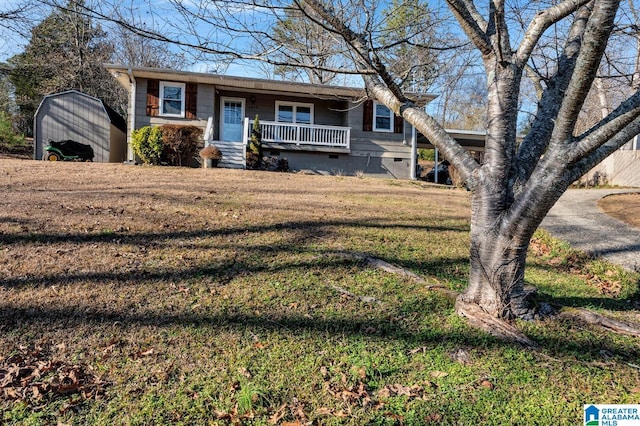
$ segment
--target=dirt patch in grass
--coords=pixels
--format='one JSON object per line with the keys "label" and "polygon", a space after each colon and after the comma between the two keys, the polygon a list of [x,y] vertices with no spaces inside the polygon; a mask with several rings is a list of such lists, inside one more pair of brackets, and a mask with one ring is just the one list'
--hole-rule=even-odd
{"label": "dirt patch in grass", "polygon": [[637,228],[640,228],[640,193],[629,193],[627,194],[617,194],[608,196],[601,199],[598,204],[601,209],[611,216],[628,224]]}
{"label": "dirt patch in grass", "polygon": [[[465,285],[468,269],[469,233],[469,195],[466,191],[439,188],[418,182],[363,178],[313,176],[221,169],[202,169],[9,160],[1,159],[0,170],[0,383],[13,390],[0,394],[0,423],[7,424],[409,424],[506,424],[519,417],[537,424],[547,424],[551,412],[557,424],[574,424],[582,419],[582,403],[598,402],[630,403],[638,398],[637,340],[610,335],[567,320],[519,324],[541,347],[536,353],[497,340],[469,327],[453,310],[452,302],[408,278],[385,273],[343,253],[363,253],[410,270],[428,281],[459,290]],[[532,254],[526,280],[540,287],[547,298],[576,306],[609,304],[623,315],[633,315],[632,305],[599,291],[566,268],[559,269],[546,258],[557,250],[551,244],[545,253]],[[60,381],[73,386],[60,393]]]}

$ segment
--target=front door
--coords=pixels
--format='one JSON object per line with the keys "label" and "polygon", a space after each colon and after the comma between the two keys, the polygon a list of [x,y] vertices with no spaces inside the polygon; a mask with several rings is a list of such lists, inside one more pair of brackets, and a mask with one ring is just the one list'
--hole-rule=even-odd
{"label": "front door", "polygon": [[220,132],[222,141],[228,141],[239,142],[243,141],[244,99],[236,98],[222,98],[221,101],[222,105],[220,122],[221,126]]}

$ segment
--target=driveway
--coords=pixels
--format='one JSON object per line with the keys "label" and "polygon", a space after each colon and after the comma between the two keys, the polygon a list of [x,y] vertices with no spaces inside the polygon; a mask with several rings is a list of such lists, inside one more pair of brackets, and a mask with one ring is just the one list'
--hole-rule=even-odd
{"label": "driveway", "polygon": [[640,271],[640,229],[632,227],[604,213],[597,205],[598,200],[607,195],[640,191],[632,189],[570,189],[561,197],[542,222],[541,227],[547,230],[554,236],[569,243],[573,247],[594,256],[600,256],[631,271]]}

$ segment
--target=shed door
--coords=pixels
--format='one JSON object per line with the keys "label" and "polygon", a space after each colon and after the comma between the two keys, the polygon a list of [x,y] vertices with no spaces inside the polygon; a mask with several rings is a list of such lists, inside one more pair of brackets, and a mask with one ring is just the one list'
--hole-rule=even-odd
{"label": "shed door", "polygon": [[231,141],[238,142],[243,140],[244,99],[236,99],[224,98],[220,101],[222,102],[221,115],[221,128],[220,132],[222,141]]}

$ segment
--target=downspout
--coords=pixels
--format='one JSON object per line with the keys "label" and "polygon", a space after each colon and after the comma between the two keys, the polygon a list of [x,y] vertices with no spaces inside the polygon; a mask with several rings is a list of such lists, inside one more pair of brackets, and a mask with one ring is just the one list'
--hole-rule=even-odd
{"label": "downspout", "polygon": [[131,143],[132,137],[132,133],[135,127],[136,117],[136,101],[135,103],[136,98],[137,84],[131,68],[128,68],[127,73],[129,77],[129,81],[131,86],[129,103],[130,101],[129,121],[129,125],[127,131],[127,155],[129,163],[134,163],[135,160]]}

